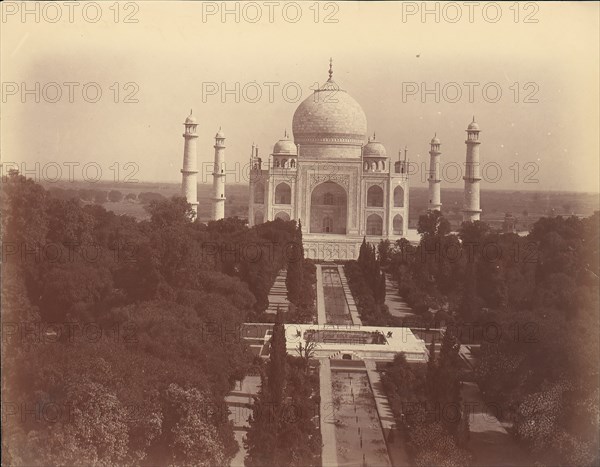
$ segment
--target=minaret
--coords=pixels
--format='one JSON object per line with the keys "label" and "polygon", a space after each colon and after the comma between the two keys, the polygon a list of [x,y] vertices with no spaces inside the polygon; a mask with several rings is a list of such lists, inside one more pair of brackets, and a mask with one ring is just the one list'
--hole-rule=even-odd
{"label": "minaret", "polygon": [[429,175],[428,179],[429,183],[429,200],[428,209],[432,211],[436,210],[441,211],[441,205],[440,184],[441,182],[439,173],[440,167],[440,162],[439,158],[441,154],[440,149],[440,141],[435,134],[430,143],[431,148],[429,152],[430,156],[430,160]]}
{"label": "minaret", "polygon": [[480,179],[479,144],[480,146],[479,135],[480,129],[473,116],[473,121],[468,125],[467,132],[467,139],[465,142],[467,147],[464,182],[464,197],[463,222],[480,220]]}
{"label": "minaret", "polygon": [[215,154],[213,176],[213,201],[214,205],[213,214],[213,220],[219,220],[224,218],[225,209],[225,178],[226,176],[224,172],[225,167],[224,162],[225,142],[225,136],[220,127],[219,130],[215,137],[216,142],[214,146],[215,150]]}
{"label": "minaret", "polygon": [[184,154],[183,167],[181,171],[182,175],[182,194],[197,215],[198,204],[197,197],[197,147],[196,145],[198,136],[196,119],[192,115],[192,110],[185,121],[185,131],[183,135],[184,139]]}

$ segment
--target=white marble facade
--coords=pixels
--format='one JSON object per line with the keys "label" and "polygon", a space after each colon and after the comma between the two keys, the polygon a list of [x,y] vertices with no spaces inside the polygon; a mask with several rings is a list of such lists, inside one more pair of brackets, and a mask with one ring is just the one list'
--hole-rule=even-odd
{"label": "white marble facade", "polygon": [[393,241],[406,236],[408,227],[408,207],[409,193],[407,164],[405,160],[390,161],[383,144],[372,137],[367,139],[367,119],[360,105],[334,82],[330,66],[329,80],[300,104],[293,117],[293,140],[285,133],[284,138],[276,142],[270,155],[264,160],[256,148],[252,148],[249,206],[249,224],[253,225],[278,218],[302,220],[303,236],[307,256],[317,259],[356,259],[363,236],[371,243],[387,238]]}

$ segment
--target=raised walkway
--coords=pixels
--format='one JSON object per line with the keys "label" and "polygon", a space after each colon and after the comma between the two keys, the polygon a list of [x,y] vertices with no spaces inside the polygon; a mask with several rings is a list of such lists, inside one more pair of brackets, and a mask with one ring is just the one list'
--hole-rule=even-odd
{"label": "raised walkway", "polygon": [[380,374],[376,368],[376,363],[372,360],[365,360],[365,364],[369,381],[376,405],[378,415],[381,425],[391,463],[395,467],[411,465],[408,454],[406,451],[404,442],[398,428],[387,397],[383,389]]}
{"label": "raised walkway", "polygon": [[316,285],[317,291],[316,296],[317,318],[317,323],[321,325],[327,324],[326,323],[325,305],[324,298],[323,281],[322,268],[320,264],[316,264]]}
{"label": "raised walkway", "polygon": [[525,466],[532,465],[531,461],[496,417],[482,399],[479,388],[475,382],[463,382],[461,386],[461,396],[469,412],[469,420],[470,434],[467,447],[473,456],[473,465],[485,467],[500,466]]}
{"label": "raised walkway", "polygon": [[352,319],[353,325],[362,325],[362,322],[359,316],[358,310],[352,294],[349,287],[347,279],[345,275],[344,269],[342,265],[337,266],[341,282],[344,292],[346,299],[347,305]]}
{"label": "raised walkway", "polygon": [[249,426],[248,420],[252,412],[253,396],[257,394],[261,383],[259,376],[250,376],[245,377],[238,385],[235,389],[231,391],[225,399],[228,411],[229,411],[228,418],[233,424],[234,434],[235,439],[238,443],[239,449],[235,456],[230,463],[230,467],[244,467],[244,460],[246,453],[243,443],[243,439]]}
{"label": "raised walkway", "polygon": [[392,279],[390,273],[385,273],[386,283],[386,294],[385,303],[388,307],[389,311],[392,316],[404,319],[409,319],[415,316],[411,308],[410,308],[399,294],[397,284]]}
{"label": "raised walkway", "polygon": [[286,269],[282,269],[276,278],[274,283],[269,292],[268,297],[269,304],[265,312],[271,314],[277,314],[277,307],[280,307],[281,311],[284,312],[288,310],[289,303],[287,299],[286,276],[287,272]]}
{"label": "raised walkway", "polygon": [[334,408],[332,394],[332,386],[330,362],[328,358],[319,359],[320,365],[319,369],[320,389],[320,428],[322,440],[322,467],[337,467],[337,446],[335,432],[335,422],[333,414]]}

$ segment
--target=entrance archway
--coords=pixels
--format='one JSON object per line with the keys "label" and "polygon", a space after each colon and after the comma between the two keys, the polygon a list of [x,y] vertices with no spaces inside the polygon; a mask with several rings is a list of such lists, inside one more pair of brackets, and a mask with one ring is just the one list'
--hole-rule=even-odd
{"label": "entrance archway", "polygon": [[347,202],[347,194],[343,187],[335,182],[328,181],[319,184],[313,190],[311,195],[310,216],[310,233],[342,234],[346,233],[348,203]]}

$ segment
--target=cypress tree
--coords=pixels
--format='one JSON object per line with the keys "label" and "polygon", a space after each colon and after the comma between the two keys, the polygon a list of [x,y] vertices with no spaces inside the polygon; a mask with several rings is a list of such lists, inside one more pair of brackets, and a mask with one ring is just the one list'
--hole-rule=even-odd
{"label": "cypress tree", "polygon": [[280,407],[283,396],[286,374],[286,346],[285,331],[282,314],[278,306],[276,321],[273,327],[273,334],[271,340],[270,359],[267,368],[267,381],[272,401],[277,409]]}
{"label": "cypress tree", "polygon": [[385,274],[384,272],[380,272],[378,287],[378,303],[383,303],[385,302],[386,294],[386,279]]}
{"label": "cypress tree", "polygon": [[365,236],[361,245],[359,251],[358,263],[359,265],[363,270],[364,271],[368,260],[367,257],[369,253],[368,248],[368,246],[366,242],[366,236]]}
{"label": "cypress tree", "polygon": [[287,288],[287,299],[296,306],[300,306],[301,302],[304,284],[303,276],[304,254],[302,240],[301,224],[299,220],[295,235],[294,241],[291,245],[291,249],[286,249],[287,259],[286,290]]}
{"label": "cypress tree", "polygon": [[429,358],[427,363],[426,384],[427,391],[430,396],[433,396],[435,392],[437,375],[436,374],[436,365],[435,342],[435,335],[432,336],[432,341],[429,348]]}
{"label": "cypress tree", "polygon": [[437,381],[435,381],[436,399],[442,403],[455,402],[459,401],[459,378],[460,358],[459,354],[460,348],[460,344],[449,326],[447,327],[442,341],[437,368]]}

